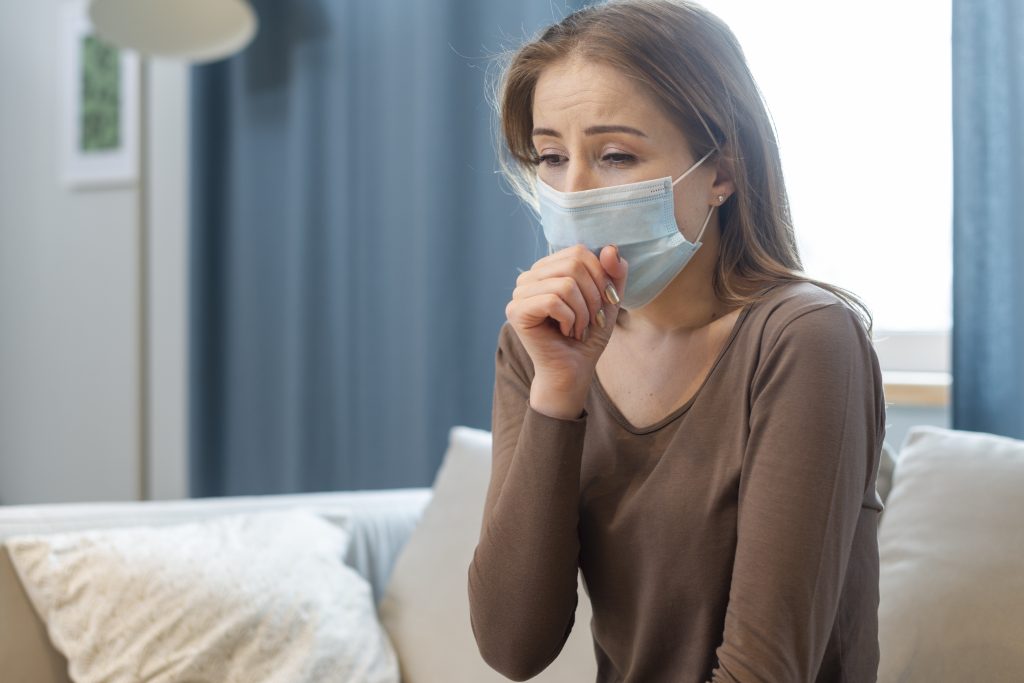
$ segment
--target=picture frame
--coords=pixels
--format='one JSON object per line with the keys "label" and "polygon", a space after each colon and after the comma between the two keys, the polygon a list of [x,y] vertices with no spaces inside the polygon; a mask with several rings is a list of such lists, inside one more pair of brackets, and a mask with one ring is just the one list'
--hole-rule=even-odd
{"label": "picture frame", "polygon": [[132,51],[118,49],[96,36],[88,18],[88,0],[67,0],[60,6],[60,86],[61,174],[64,185],[71,189],[131,186],[137,181],[139,161],[140,63],[138,55]]}

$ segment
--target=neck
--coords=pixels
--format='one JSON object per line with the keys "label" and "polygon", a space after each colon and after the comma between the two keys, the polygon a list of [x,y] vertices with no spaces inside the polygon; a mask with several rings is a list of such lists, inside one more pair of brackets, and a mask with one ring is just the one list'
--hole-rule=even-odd
{"label": "neck", "polygon": [[[687,289],[683,297],[673,297],[663,296],[669,292],[668,288],[658,298],[642,308],[632,311],[624,309],[619,312],[618,322],[625,330],[654,338],[683,338],[703,330],[710,324],[727,315],[735,309],[728,308],[709,291],[697,297],[694,289]],[[680,305],[680,301],[686,302]]]}
{"label": "neck", "polygon": [[621,309],[616,323],[629,332],[657,340],[684,339],[703,330],[710,324],[734,311],[736,307],[730,307],[717,298],[712,284],[717,253],[717,241],[712,241],[703,246],[674,280],[653,300],[641,308],[633,310]]}

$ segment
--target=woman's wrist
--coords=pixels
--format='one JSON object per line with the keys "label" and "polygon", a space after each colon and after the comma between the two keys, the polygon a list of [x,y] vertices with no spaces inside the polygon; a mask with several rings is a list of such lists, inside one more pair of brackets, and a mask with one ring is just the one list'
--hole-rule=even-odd
{"label": "woman's wrist", "polygon": [[531,385],[529,404],[536,411],[556,419],[575,420],[582,417],[585,401],[589,388],[589,383],[585,384],[577,381],[561,381],[535,377]]}

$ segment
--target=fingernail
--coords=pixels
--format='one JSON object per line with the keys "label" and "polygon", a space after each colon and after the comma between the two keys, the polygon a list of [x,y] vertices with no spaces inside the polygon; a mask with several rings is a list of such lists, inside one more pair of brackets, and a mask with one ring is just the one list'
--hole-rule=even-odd
{"label": "fingernail", "polygon": [[612,245],[615,250],[615,254],[619,264],[623,263],[622,262],[622,259],[617,245],[615,244]]}
{"label": "fingernail", "polygon": [[585,343],[587,339],[589,334],[589,324],[588,326],[584,328],[581,341]]}
{"label": "fingernail", "polygon": [[606,296],[611,304],[616,305],[620,302],[620,298],[612,282],[606,283],[605,292]]}
{"label": "fingernail", "polygon": [[596,318],[598,323],[602,329],[605,329],[607,321],[603,309],[599,309],[596,314]]}

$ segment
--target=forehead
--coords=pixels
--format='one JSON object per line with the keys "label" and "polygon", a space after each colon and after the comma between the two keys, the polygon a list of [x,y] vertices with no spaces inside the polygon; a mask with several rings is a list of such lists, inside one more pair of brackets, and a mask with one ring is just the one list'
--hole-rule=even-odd
{"label": "forehead", "polygon": [[536,83],[533,101],[533,113],[534,125],[556,128],[573,123],[588,125],[614,119],[617,124],[640,126],[644,123],[649,130],[671,125],[650,94],[632,79],[613,67],[575,57],[551,64],[542,70]]}

